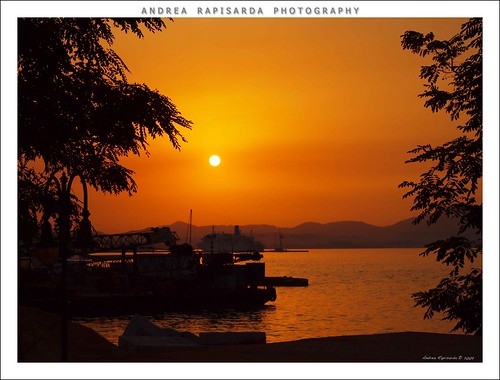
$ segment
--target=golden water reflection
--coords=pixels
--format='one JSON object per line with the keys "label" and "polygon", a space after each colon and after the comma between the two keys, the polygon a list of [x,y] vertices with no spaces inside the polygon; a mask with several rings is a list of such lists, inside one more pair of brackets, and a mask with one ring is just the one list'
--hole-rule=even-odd
{"label": "golden water reflection", "polygon": [[[423,308],[415,307],[410,293],[432,288],[451,270],[444,265],[435,262],[433,257],[424,258],[419,256],[421,249],[314,249],[304,253],[292,253],[265,252],[263,260],[266,264],[266,276],[281,276],[304,277],[309,279],[309,287],[277,287],[277,300],[260,310],[243,312],[231,310],[217,312],[171,313],[149,317],[158,326],[196,333],[211,331],[265,331],[268,343],[318,337],[412,331],[449,333],[454,326],[453,322],[440,320],[440,315],[430,320],[423,320]],[[124,318],[105,318],[80,321],[116,344],[132,316]],[[473,265],[481,266],[480,260]]]}

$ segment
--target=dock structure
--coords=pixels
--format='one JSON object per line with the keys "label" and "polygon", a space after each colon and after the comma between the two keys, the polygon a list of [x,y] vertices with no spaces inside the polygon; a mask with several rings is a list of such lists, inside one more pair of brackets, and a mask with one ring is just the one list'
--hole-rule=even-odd
{"label": "dock structure", "polygon": [[98,242],[100,249],[104,249],[109,250],[116,249],[124,247],[130,247],[142,245],[146,245],[151,244],[150,234],[142,233],[134,233],[132,234],[120,234],[98,235],[94,237],[94,240]]}
{"label": "dock structure", "polygon": [[96,234],[93,238],[99,245],[99,250],[110,250],[126,248],[131,248],[139,246],[148,245],[162,242],[169,246],[175,244],[179,239],[176,233],[167,227],[163,227],[159,228],[151,228],[151,230],[147,231],[113,234]]}
{"label": "dock structure", "polygon": [[263,285],[267,286],[280,287],[307,287],[309,284],[307,278],[298,278],[285,276],[279,277],[270,277],[266,276],[263,280]]}

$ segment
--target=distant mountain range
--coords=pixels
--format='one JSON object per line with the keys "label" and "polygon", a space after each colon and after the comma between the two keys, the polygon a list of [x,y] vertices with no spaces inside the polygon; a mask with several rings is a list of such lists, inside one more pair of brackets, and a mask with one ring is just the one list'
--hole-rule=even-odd
{"label": "distant mountain range", "polygon": [[[457,234],[457,224],[452,220],[442,219],[436,224],[428,226],[424,223],[413,225],[411,218],[389,226],[381,227],[357,221],[342,221],[323,224],[311,222],[304,223],[294,227],[279,227],[271,225],[239,225],[241,233],[247,235],[252,235],[258,240],[265,244],[267,249],[273,249],[279,246],[279,231],[283,237],[282,244],[286,249],[329,248],[400,248],[421,247],[430,242],[452,236]],[[234,234],[234,225],[193,226],[191,228],[191,242],[194,247],[205,235],[213,232]],[[167,226],[177,233],[180,239],[179,243],[189,242],[188,237],[189,224],[183,222],[177,222]]]}

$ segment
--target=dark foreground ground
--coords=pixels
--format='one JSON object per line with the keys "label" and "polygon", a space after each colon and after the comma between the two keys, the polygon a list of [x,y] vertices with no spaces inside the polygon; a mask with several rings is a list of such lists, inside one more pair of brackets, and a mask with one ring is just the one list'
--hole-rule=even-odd
{"label": "dark foreground ground", "polygon": [[[287,362],[307,363],[330,362],[433,362],[482,362],[482,337],[450,334],[421,333],[413,332],[319,338],[287,342],[246,345],[232,345],[170,348],[161,353],[141,354],[128,354],[92,330],[81,325],[70,322],[68,337],[68,360],[72,362],[192,362],[196,363],[217,362],[252,362],[257,363],[272,362],[276,363]],[[58,316],[35,309],[20,307],[19,312],[18,339],[18,362],[59,362],[61,357],[60,340],[60,320]]]}

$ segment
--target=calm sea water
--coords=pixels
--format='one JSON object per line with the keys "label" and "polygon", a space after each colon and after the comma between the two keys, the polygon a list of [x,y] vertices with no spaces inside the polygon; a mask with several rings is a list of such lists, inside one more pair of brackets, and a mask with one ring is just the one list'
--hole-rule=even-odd
{"label": "calm sea water", "polygon": [[[265,253],[262,261],[266,263],[266,276],[288,276],[309,278],[309,287],[278,287],[276,301],[257,311],[241,312],[230,310],[218,312],[168,313],[148,318],[159,326],[195,333],[217,331],[265,331],[269,343],[319,337],[413,331],[449,333],[453,326],[453,322],[441,321],[439,315],[430,320],[423,320],[424,309],[414,306],[411,293],[434,287],[450,270],[444,265],[436,262],[433,257],[422,258],[418,255],[424,249],[314,249],[307,252]],[[79,320],[77,321],[93,329],[114,344],[118,344],[118,339],[133,316],[118,318],[106,318]]]}

